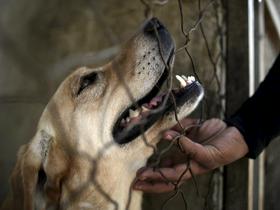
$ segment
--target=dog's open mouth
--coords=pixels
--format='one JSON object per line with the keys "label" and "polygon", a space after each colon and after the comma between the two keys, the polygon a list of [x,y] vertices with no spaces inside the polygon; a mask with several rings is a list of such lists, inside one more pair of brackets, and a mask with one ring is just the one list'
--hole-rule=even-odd
{"label": "dog's open mouth", "polygon": [[[163,68],[158,70],[162,70],[162,74],[150,92],[147,93],[144,97],[133,103],[122,112],[116,121],[113,127],[112,134],[115,141],[120,144],[124,144],[130,142],[145,132],[154,124],[161,119],[169,114],[169,112],[174,115],[175,111],[184,111],[182,106],[187,103],[190,103],[190,107],[195,107],[203,94],[203,87],[192,77],[179,76],[175,77],[180,81],[180,88],[176,88],[166,92],[167,93],[159,93],[162,85],[168,78],[169,71],[165,67],[165,71]],[[159,53],[161,54],[161,58],[169,65],[174,62],[174,43],[171,36],[167,30],[156,18],[151,18],[144,26],[141,33],[145,35],[147,43],[159,43],[159,52],[157,56],[159,57]],[[154,32],[156,28],[157,33]]]}
{"label": "dog's open mouth", "polygon": [[113,136],[115,141],[120,144],[124,144],[130,142],[137,137],[142,134],[148,129],[157,121],[162,118],[165,114],[175,110],[180,107],[186,103],[193,103],[200,96],[203,91],[203,89],[199,82],[197,82],[193,76],[186,77],[185,75],[180,76],[176,75],[177,80],[180,82],[180,88],[172,89],[168,94],[168,91],[164,93],[159,93],[160,88],[169,75],[166,70],[161,77],[158,82],[150,92],[146,96],[130,106],[123,112],[116,122],[113,129]]}

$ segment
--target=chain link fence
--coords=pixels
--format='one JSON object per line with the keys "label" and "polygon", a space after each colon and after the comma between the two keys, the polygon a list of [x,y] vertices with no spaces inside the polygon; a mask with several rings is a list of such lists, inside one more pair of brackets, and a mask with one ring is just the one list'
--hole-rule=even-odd
{"label": "chain link fence", "polygon": [[[1,180],[1,199],[7,191],[7,178],[14,163],[18,146],[29,141],[35,131],[36,123],[42,110],[57,86],[70,71],[78,66],[89,65],[100,65],[112,59],[119,51],[121,42],[125,41],[145,18],[156,16],[167,26],[176,41],[177,49],[174,53],[177,58],[173,70],[165,63],[166,67],[170,72],[166,88],[170,94],[174,83],[173,78],[177,75],[194,75],[205,88],[205,98],[193,116],[200,119],[199,124],[194,125],[199,127],[204,120],[213,117],[224,118],[225,89],[226,31],[225,16],[226,12],[222,1],[218,0],[177,1],[143,0],[139,1],[121,2],[112,0],[104,2],[100,1],[64,1],[58,2],[54,0],[50,1],[45,5],[43,1],[27,0],[31,8],[26,8],[26,4],[22,4],[17,1],[13,2],[3,2],[0,26],[0,60],[2,64],[0,86],[1,129],[1,171],[5,171]],[[186,157],[186,169],[176,182],[167,181],[174,185],[174,192],[162,195],[144,195],[143,209],[222,209],[222,169],[218,169],[207,175],[195,177],[182,186],[178,185],[186,173],[191,171],[190,157]],[[67,151],[80,156],[95,165],[87,182],[69,196],[69,206],[90,182],[117,210],[119,204],[105,192],[101,183],[96,182],[95,177],[98,172],[98,162],[103,155],[105,151],[100,151],[96,158],[92,159],[88,154],[79,153],[67,145],[63,145]],[[154,153],[147,164],[159,171],[161,160],[174,153],[180,152],[180,145],[176,138],[171,144],[160,143],[157,147],[153,147]],[[148,141],[142,133],[143,139],[149,147]],[[125,208],[129,209],[130,203],[130,198]],[[121,83],[122,79],[122,75],[118,75]],[[10,132],[17,126],[16,132]],[[187,128],[181,131],[183,136]],[[110,144],[103,148],[110,149]],[[121,24],[126,27],[117,27]],[[19,14],[23,14],[20,20]]]}

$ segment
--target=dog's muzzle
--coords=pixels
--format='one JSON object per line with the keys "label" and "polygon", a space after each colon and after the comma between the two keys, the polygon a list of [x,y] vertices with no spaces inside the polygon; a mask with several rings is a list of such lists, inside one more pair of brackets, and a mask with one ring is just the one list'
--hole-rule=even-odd
{"label": "dog's muzzle", "polygon": [[[159,59],[164,65],[156,69],[151,69],[160,73],[156,82],[151,83],[151,89],[147,91],[144,97],[137,99],[137,101],[127,106],[122,112],[114,124],[112,133],[115,141],[119,144],[125,144],[130,142],[145,132],[154,124],[168,113],[176,110],[175,106],[179,108],[186,103],[197,104],[196,102],[200,100],[203,93],[203,88],[198,82],[186,77],[187,78],[180,78],[183,84],[180,88],[173,89],[170,93],[163,93],[159,94],[161,88],[163,84],[168,78],[170,65],[173,61],[175,45],[171,36],[166,28],[155,17],[144,23],[140,30],[140,35],[142,32],[147,40],[153,40],[153,44],[156,43],[158,53],[157,55]],[[143,88],[140,85],[139,88]]]}
{"label": "dog's muzzle", "polygon": [[148,21],[144,23],[143,29],[142,29],[144,33],[147,37],[151,37],[152,39],[156,39],[157,43],[158,41],[158,45],[162,57],[165,61],[166,62],[172,52],[173,55],[174,47],[174,43],[171,36],[168,31],[162,23],[156,18],[153,18]]}

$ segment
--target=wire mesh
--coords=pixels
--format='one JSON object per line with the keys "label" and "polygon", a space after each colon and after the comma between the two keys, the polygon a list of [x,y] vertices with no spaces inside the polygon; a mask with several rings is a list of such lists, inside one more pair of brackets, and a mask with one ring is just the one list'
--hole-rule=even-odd
{"label": "wire mesh", "polygon": [[[180,18],[177,22],[180,26],[181,31],[183,38],[183,44],[174,52],[174,56],[185,53],[185,58],[191,65],[192,71],[198,81],[204,86],[207,92],[207,85],[215,87],[216,107],[216,112],[218,117],[224,117],[224,85],[225,57],[225,10],[223,6],[223,2],[218,0],[211,0],[203,4],[201,0],[197,0],[197,6],[198,14],[191,28],[187,29],[184,17],[183,0],[178,0],[178,11]],[[210,108],[213,105],[208,102],[207,93],[200,109],[200,115],[198,123],[186,128],[183,127],[178,120],[176,103],[174,102],[175,117],[181,128],[180,136],[173,139],[170,143],[160,150],[156,147],[150,144],[144,132],[144,127],[142,127],[142,139],[147,147],[153,148],[153,159],[149,161],[148,166],[154,168],[154,170],[161,174],[166,181],[174,186],[174,192],[161,205],[161,209],[166,209],[167,205],[175,198],[181,198],[184,205],[183,209],[190,209],[186,196],[181,188],[181,184],[186,173],[190,173],[198,196],[201,196],[198,189],[196,178],[193,174],[191,163],[191,156],[186,155],[185,169],[176,182],[166,179],[160,169],[160,163],[165,154],[171,151],[172,148],[178,148],[178,151],[185,152],[181,148],[179,138],[184,135],[191,128],[198,127],[202,124],[204,120],[213,115]],[[98,192],[103,195],[105,200],[112,204],[116,210],[119,210],[119,204],[102,188],[102,184],[98,182],[95,178],[99,168],[99,160],[103,157],[104,153],[111,148],[114,144],[113,142],[107,145],[99,152],[95,158],[77,151],[72,147],[66,144],[62,145],[65,150],[70,154],[82,157],[94,165],[93,169],[90,173],[89,179],[70,195],[66,203],[61,204],[65,209],[72,204],[87,187],[89,184],[93,184]],[[189,45],[192,41],[192,34],[199,30],[203,38],[211,66],[208,70],[213,73],[208,84],[201,79]],[[216,28],[215,28],[218,46],[218,53],[214,54],[209,43],[204,27],[203,22],[206,14],[211,8],[216,19]],[[144,6],[144,15],[147,19],[152,16],[157,7],[168,5],[168,0],[161,1],[159,0],[152,1],[140,0]],[[163,60],[161,41],[156,28],[154,25],[154,31],[157,37],[159,50],[166,69],[170,72],[167,81],[167,93],[172,96],[174,70]],[[213,191],[214,182],[218,182],[222,175],[220,170],[215,170],[212,174],[209,180],[208,192],[205,197],[204,209],[209,209],[208,201]],[[32,97],[31,99],[14,96],[15,97],[0,97],[0,103],[37,103]],[[133,103],[137,104],[129,88],[123,78],[121,74],[118,74],[118,79],[124,86],[128,95]],[[129,209],[131,201],[132,189],[131,187],[125,209]],[[158,109],[152,111],[157,112],[161,110],[169,97],[166,97],[166,99]],[[62,131],[67,129],[61,128]],[[45,103],[40,101],[39,103]],[[66,132],[64,135],[67,136]]]}

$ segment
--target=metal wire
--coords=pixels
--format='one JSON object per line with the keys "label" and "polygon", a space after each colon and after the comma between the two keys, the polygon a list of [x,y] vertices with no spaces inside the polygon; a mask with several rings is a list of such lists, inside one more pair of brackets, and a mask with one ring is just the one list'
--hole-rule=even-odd
{"label": "metal wire", "polygon": [[[183,4],[182,0],[178,0],[178,10],[180,17],[179,23],[184,39],[184,44],[175,51],[173,56],[185,51],[186,57],[191,65],[193,73],[198,81],[202,84],[204,83],[200,78],[191,52],[189,49],[189,45],[191,41],[191,34],[199,29],[203,38],[208,57],[212,67],[213,76],[212,77],[213,82],[217,85],[217,95],[220,102],[222,99],[221,90],[222,88],[219,76],[219,69],[225,59],[223,38],[224,34],[224,23],[220,21],[218,7],[222,7],[222,3],[218,0],[212,0],[208,2],[205,7],[201,8],[201,1],[198,0],[198,15],[192,27],[187,31],[185,27]],[[186,197],[180,187],[185,175],[189,172],[192,178],[198,197],[202,194],[199,192],[198,183],[193,173],[191,163],[191,156],[186,155],[186,168],[180,175],[176,182],[170,180],[166,177],[164,175],[160,169],[160,164],[165,154],[169,152],[172,148],[177,146],[179,151],[184,152],[180,143],[180,137],[184,136],[189,129],[200,126],[203,121],[204,108],[202,107],[198,124],[193,124],[188,127],[184,127],[180,122],[177,115],[177,106],[172,92],[173,84],[173,69],[167,64],[163,58],[163,52],[160,38],[155,25],[153,28],[157,38],[157,42],[161,58],[161,59],[169,73],[167,85],[167,93],[162,104],[156,109],[151,111],[151,113],[156,113],[161,111],[166,105],[168,98],[172,97],[175,118],[181,129],[180,134],[175,138],[164,148],[160,150],[149,142],[145,134],[143,125],[140,125],[141,129],[141,137],[146,146],[152,148],[155,158],[148,166],[154,168],[166,181],[174,186],[174,193],[162,203],[161,208],[163,210],[174,198],[178,197],[184,202],[184,209],[189,209],[189,205],[187,201]],[[102,184],[96,180],[96,175],[99,168],[99,161],[103,156],[105,151],[111,148],[114,143],[109,143],[97,154],[95,158],[89,157],[88,154],[79,153],[73,148],[66,144],[63,145],[64,149],[70,154],[78,155],[91,162],[94,166],[90,174],[90,178],[78,189],[69,195],[69,202],[61,204],[64,207],[70,206],[73,201],[86,189],[89,183],[93,184],[98,192],[103,195],[106,200],[113,205],[115,210],[119,210],[119,204],[102,188]],[[206,13],[210,8],[214,8],[217,21],[217,28],[219,40],[220,53],[215,58],[210,48],[210,45],[204,29],[203,22]],[[147,18],[153,16],[156,7],[168,4],[168,0],[162,1],[152,1],[140,0],[144,6],[144,16]],[[120,71],[116,71],[116,74],[119,80],[123,85],[132,103],[138,106],[129,88],[123,78]],[[5,99],[0,103],[20,103],[16,98],[11,99]],[[129,210],[132,192],[132,187],[130,187],[127,204],[125,208]],[[209,189],[211,186],[214,173],[209,180]],[[222,104],[219,104],[220,111],[223,112]],[[207,199],[205,199],[205,209],[208,206]],[[205,198],[209,197],[210,190],[209,190]],[[136,107],[141,110],[141,107]],[[134,182],[130,184],[132,186]]]}

